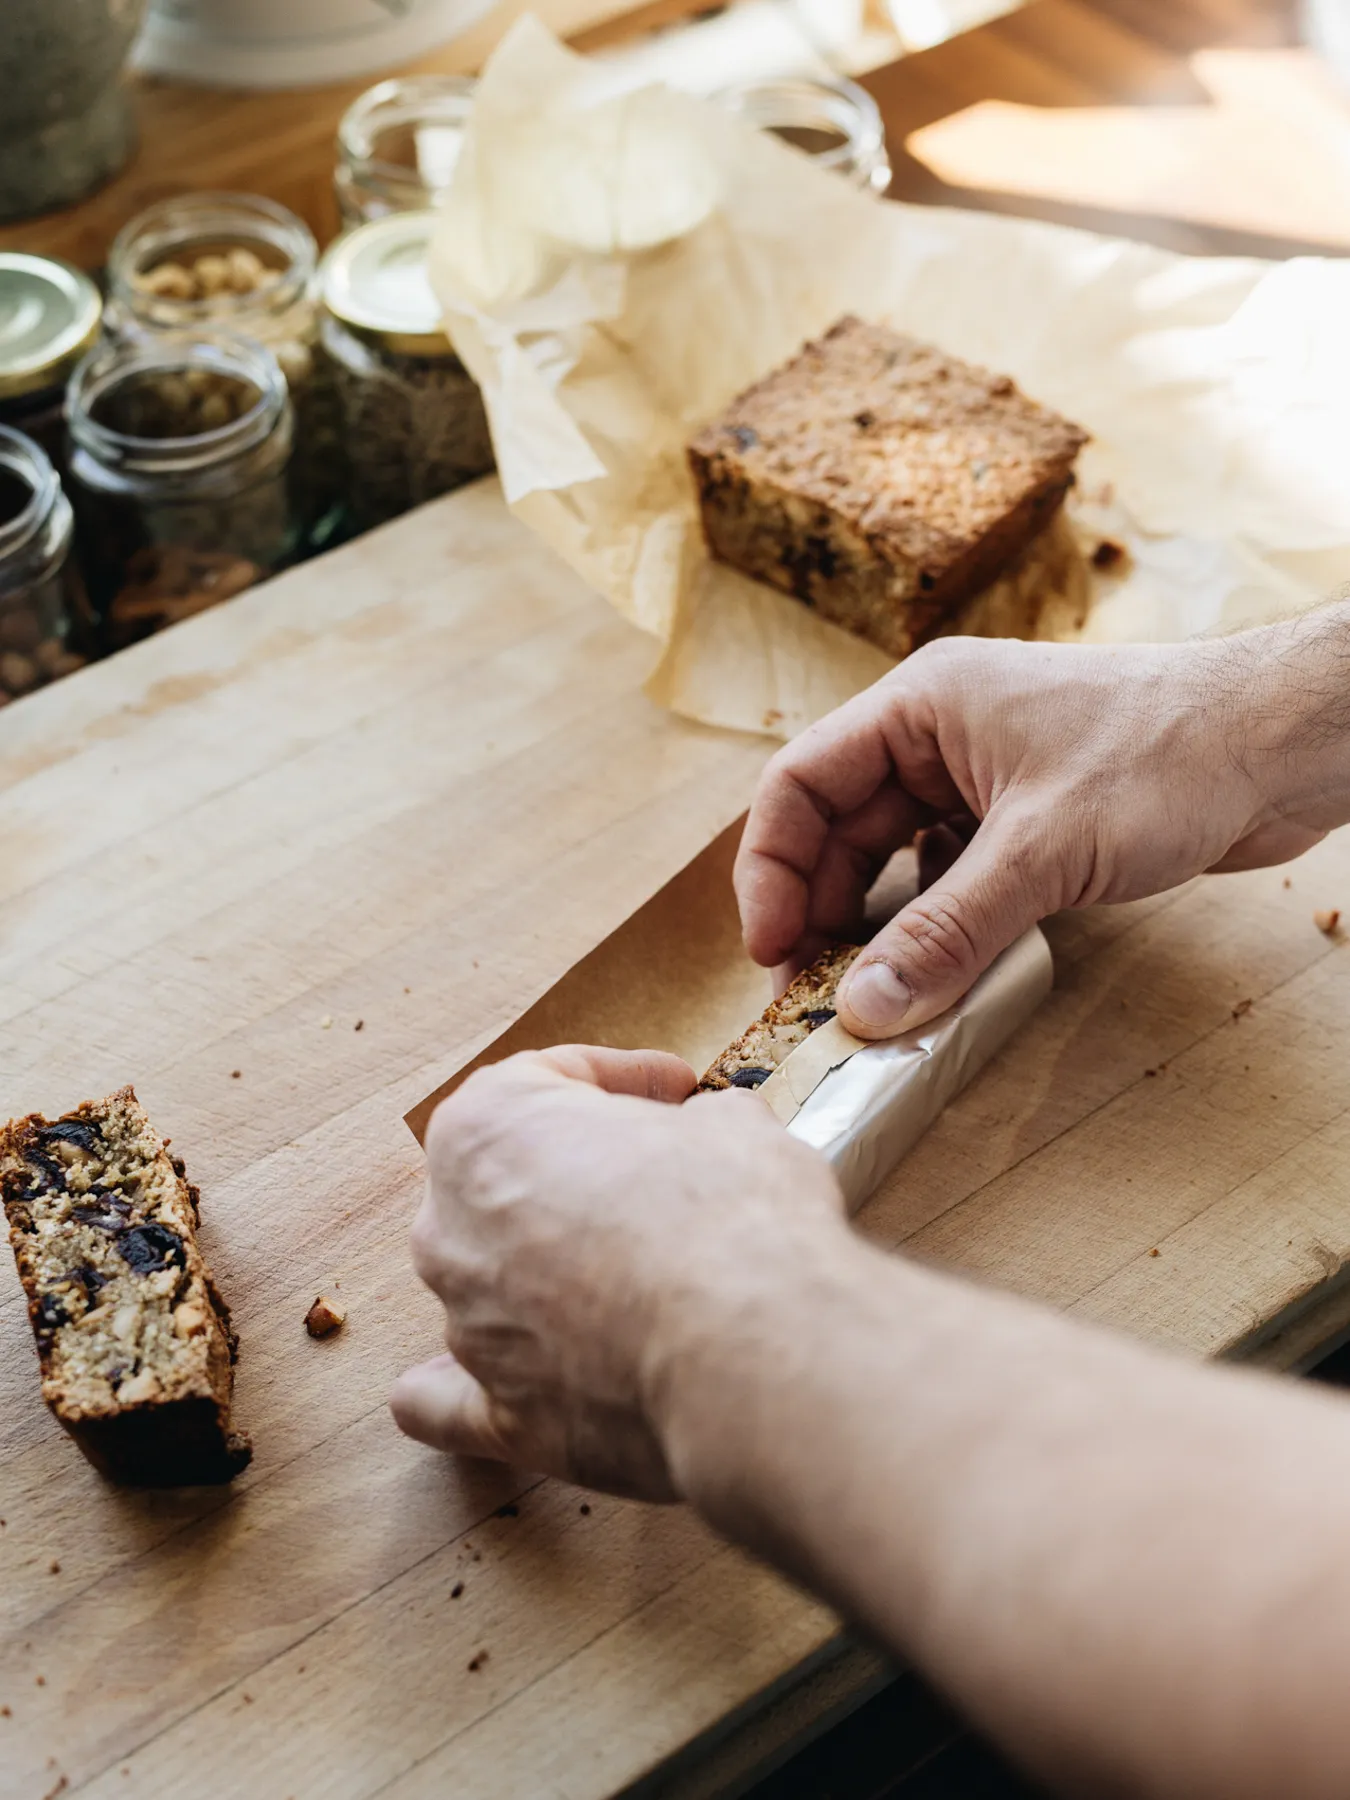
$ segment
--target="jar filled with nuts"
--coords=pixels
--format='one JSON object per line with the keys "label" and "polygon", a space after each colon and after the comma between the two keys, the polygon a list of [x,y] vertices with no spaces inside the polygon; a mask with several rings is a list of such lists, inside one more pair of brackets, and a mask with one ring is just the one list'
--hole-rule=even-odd
{"label": "jar filled with nuts", "polygon": [[243,194],[206,192],[162,201],[133,218],[116,237],[109,255],[109,324],[122,336],[167,332],[202,337],[220,332],[251,337],[271,349],[287,378],[295,413],[296,448],[291,475],[299,517],[318,548],[332,536],[346,479],[331,376],[318,345],[317,244],[307,225],[289,210],[265,198]]}
{"label": "jar filled with nuts", "polygon": [[80,623],[80,589],[70,556],[73,512],[51,463],[38,444],[12,429],[0,426],[0,707],[57,677],[82,666],[84,658],[75,647]]}
{"label": "jar filled with nuts", "polygon": [[319,269],[324,309],[322,340],[333,366],[349,463],[349,503],[356,525],[366,529],[490,471],[495,465],[482,395],[456,355],[442,325],[442,312],[427,276],[427,255],[436,213],[428,210],[391,215],[356,228],[329,248]]}
{"label": "jar filled with nuts", "polygon": [[69,389],[70,485],[89,599],[109,647],[118,647],[230,597],[295,558],[300,536],[288,481],[294,420],[284,377],[272,352],[247,339],[164,337],[105,342],[78,367]]}
{"label": "jar filled with nuts", "polygon": [[37,441],[58,470],[63,466],[65,433],[63,415],[65,386],[76,364],[98,338],[103,308],[98,288],[86,274],[61,260],[13,251],[0,251],[0,421]]}
{"label": "jar filled with nuts", "polygon": [[381,82],[361,95],[345,113],[338,127],[335,189],[344,224],[353,225],[401,211],[420,210],[433,206],[449,186],[471,110],[476,83],[471,77],[430,74],[395,78]]}

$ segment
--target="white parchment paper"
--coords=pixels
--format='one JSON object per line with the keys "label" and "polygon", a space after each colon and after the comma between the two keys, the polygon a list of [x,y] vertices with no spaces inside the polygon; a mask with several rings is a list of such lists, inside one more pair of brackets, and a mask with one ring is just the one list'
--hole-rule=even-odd
{"label": "white parchment paper", "polygon": [[1042,631],[1107,641],[1177,638],[1285,616],[1350,580],[1350,261],[1186,258],[1134,243],[1008,217],[879,202],[710,102],[657,89],[622,94],[609,70],[564,50],[535,19],[515,25],[484,70],[469,131],[435,241],[431,273],[456,347],[485,392],[505,495],[514,510],[655,644],[650,693],[697,720],[788,736],[883,672],[888,659],[791,600],[707,558],[683,451],[686,440],[736,393],[848,310],[886,322],[1002,373],[1092,431],[1070,517],[1084,543],[1111,535],[1131,551],[1124,574],[1095,580],[1091,609],[1050,607]]}

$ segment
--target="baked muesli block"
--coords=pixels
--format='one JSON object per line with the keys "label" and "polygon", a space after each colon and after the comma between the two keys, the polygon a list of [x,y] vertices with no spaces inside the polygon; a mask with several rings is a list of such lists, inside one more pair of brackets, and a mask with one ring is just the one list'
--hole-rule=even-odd
{"label": "baked muesli block", "polygon": [[699,1091],[710,1091],[734,1087],[757,1088],[794,1049],[835,1014],[833,1000],[841,978],[859,952],[859,945],[842,944],[831,947],[795,978],[780,997],[712,1063],[699,1082]]}
{"label": "baked muesli block", "polygon": [[114,1479],[141,1486],[192,1485],[227,1481],[251,1460],[250,1440],[229,1428],[237,1341],[226,1308],[195,1240],[200,1198],[128,1087],[52,1121],[34,1114],[0,1129],[0,1194],[37,1344],[44,1400],[93,1464]]}
{"label": "baked muesli block", "polygon": [[706,537],[712,555],[805,601],[831,620],[898,657],[904,656],[1014,563],[1051,523],[1073,481],[1073,462],[1088,437],[1080,428],[1023,395],[1012,382],[881,326],[846,316],[786,364],[743,393],[688,446]]}

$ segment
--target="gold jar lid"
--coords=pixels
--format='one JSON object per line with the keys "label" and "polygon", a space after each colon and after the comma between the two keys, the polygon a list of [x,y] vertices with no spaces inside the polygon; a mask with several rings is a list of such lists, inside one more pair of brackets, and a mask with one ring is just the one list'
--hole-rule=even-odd
{"label": "gold jar lid", "polygon": [[395,214],[363,224],[335,241],[325,253],[319,269],[320,290],[327,312],[358,335],[381,349],[401,354],[435,357],[455,354],[444,329],[442,309],[431,286],[427,268],[430,241],[438,214],[432,209]]}
{"label": "gold jar lid", "polygon": [[58,259],[18,252],[0,252],[0,400],[62,386],[83,354],[98,337],[102,315],[102,298],[94,282],[78,268]]}

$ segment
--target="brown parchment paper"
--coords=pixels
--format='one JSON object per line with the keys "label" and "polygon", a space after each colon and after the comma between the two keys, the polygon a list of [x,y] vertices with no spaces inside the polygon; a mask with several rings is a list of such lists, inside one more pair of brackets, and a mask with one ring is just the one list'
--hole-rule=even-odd
{"label": "brown parchment paper", "polygon": [[[789,735],[885,671],[887,659],[790,600],[708,559],[682,446],[729,398],[847,310],[880,319],[1002,373],[1092,431],[1070,517],[1081,543],[1113,536],[1131,551],[1122,573],[1095,581],[1090,611],[1081,592],[1053,596],[1042,635],[1172,640],[1295,612],[1350,578],[1350,265],[1342,259],[1187,258],[1138,244],[1006,216],[879,202],[713,103],[657,89],[625,94],[607,66],[572,55],[529,17],[516,24],[488,62],[434,247],[431,275],[456,346],[485,392],[505,494],[512,508],[621,612],[653,637],[652,697],[701,721]],[[996,594],[972,628],[1005,631],[1021,608]],[[1084,577],[1063,564],[1070,589]]]}
{"label": "brown parchment paper", "polygon": [[[743,948],[730,874],[744,821],[735,823],[565,976],[501,1036],[405,1116],[420,1143],[434,1108],[477,1068],[518,1052],[568,1042],[673,1050],[700,1072],[758,1015],[771,997],[768,974],[750,963]],[[856,1210],[966,1083],[1033,1012],[1051,986],[1051,955],[1040,931],[1034,928],[996,960],[959,1004],[937,1020],[884,1044],[865,1044],[846,1033],[836,1019],[822,1026],[788,1056],[759,1091],[788,1130],[823,1155],[836,1173],[850,1211]],[[895,859],[869,898],[869,920],[876,925],[914,892],[913,856],[903,854]]]}

